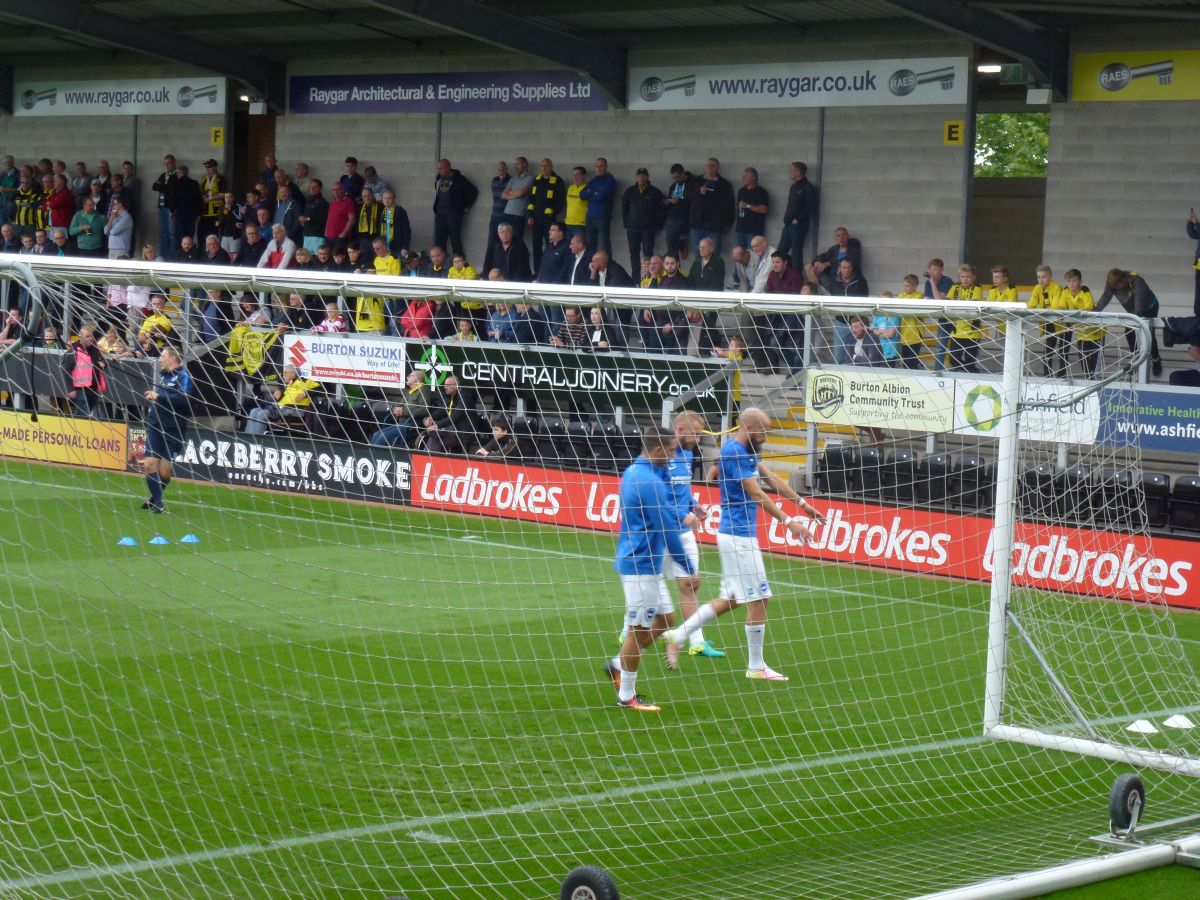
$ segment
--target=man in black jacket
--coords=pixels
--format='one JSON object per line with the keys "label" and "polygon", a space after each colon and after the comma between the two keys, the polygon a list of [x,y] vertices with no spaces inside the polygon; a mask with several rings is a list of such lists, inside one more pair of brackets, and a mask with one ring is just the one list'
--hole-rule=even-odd
{"label": "man in black jacket", "polygon": [[503,221],[497,228],[498,241],[493,250],[493,264],[505,281],[529,282],[532,278],[529,261],[529,250],[523,241],[514,239],[513,225]]}
{"label": "man in black jacket", "polygon": [[315,254],[325,242],[325,229],[328,217],[329,203],[323,196],[323,184],[320,179],[312,178],[308,185],[308,195],[305,199],[303,209],[299,217],[302,232],[303,246]]}
{"label": "man in black jacket", "polygon": [[626,189],[621,200],[622,217],[626,228],[632,272],[640,272],[642,258],[649,258],[653,253],[656,232],[661,225],[666,209],[662,192],[650,183],[647,169],[643,167],[636,170],[635,184]]}
{"label": "man in black jacket", "polygon": [[171,154],[166,154],[163,159],[164,171],[152,185],[152,190],[157,193],[157,204],[160,236],[159,255],[165,262],[174,259],[178,247],[178,237],[182,235],[177,231],[177,186],[180,174],[176,164],[176,158]]}
{"label": "man in black jacket", "polygon": [[176,237],[180,242],[185,235],[195,237],[196,223],[203,206],[203,196],[199,183],[189,177],[187,166],[179,166],[179,177],[175,183],[176,199]]}
{"label": "man in black jacket", "polygon": [[433,206],[435,217],[435,244],[446,248],[448,241],[454,253],[464,253],[461,232],[463,217],[478,197],[478,190],[459,170],[452,168],[449,160],[441,159],[438,164],[438,173],[435,179],[435,200]]}
{"label": "man in black jacket", "polygon": [[807,167],[805,163],[797,161],[791,164],[789,172],[792,183],[789,191],[787,204],[783,218],[783,229],[778,248],[779,252],[790,254],[792,267],[799,272],[804,272],[803,251],[810,219],[816,209],[816,190],[806,177]]}
{"label": "man in black jacket", "polygon": [[462,453],[473,450],[478,438],[474,412],[470,400],[460,389],[456,377],[451,375],[442,383],[440,397],[431,405],[429,417],[425,419],[425,437],[423,449],[433,453]]}
{"label": "man in black jacket", "polygon": [[720,175],[719,162],[715,157],[707,160],[705,173],[699,180],[697,195],[690,207],[691,244],[697,249],[701,238],[710,237],[714,243],[714,253],[720,257],[723,234],[733,224],[735,217],[735,206],[734,193],[731,183]]}

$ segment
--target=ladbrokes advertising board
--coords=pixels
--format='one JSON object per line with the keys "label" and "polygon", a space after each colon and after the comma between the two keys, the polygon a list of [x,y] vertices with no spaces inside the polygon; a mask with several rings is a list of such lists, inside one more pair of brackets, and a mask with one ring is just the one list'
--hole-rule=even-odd
{"label": "ladbrokes advertising board", "polygon": [[[1140,601],[1163,601],[1173,606],[1200,609],[1200,542],[1114,533],[1018,522],[1013,555],[1015,583],[1053,591]],[[991,520],[951,513],[883,507],[843,501],[822,501],[828,520],[816,529],[816,541],[805,545],[773,519],[760,520],[760,541],[764,549],[788,555],[984,581],[991,578]],[[619,528],[619,481],[617,477],[417,454],[412,457],[412,502],[415,506],[612,532]],[[699,537],[702,543],[714,544],[720,521],[717,490],[704,485],[695,490],[700,501],[711,506]]]}

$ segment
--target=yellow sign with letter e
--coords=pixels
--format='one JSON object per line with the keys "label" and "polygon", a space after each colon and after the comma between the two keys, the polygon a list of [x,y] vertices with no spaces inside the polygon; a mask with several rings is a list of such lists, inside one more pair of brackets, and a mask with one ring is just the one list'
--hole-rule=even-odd
{"label": "yellow sign with letter e", "polygon": [[965,122],[962,120],[948,120],[944,122],[943,135],[943,143],[947,146],[959,146],[964,144],[965,140]]}

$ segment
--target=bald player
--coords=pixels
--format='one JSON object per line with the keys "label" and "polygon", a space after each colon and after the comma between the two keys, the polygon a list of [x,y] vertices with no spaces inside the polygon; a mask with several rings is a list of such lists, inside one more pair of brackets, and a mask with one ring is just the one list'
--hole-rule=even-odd
{"label": "bald player", "polygon": [[759,454],[767,438],[771,418],[762,410],[751,406],[742,412],[737,431],[723,446],[716,466],[722,511],[717,543],[722,569],[722,580],[718,599],[705,605],[666,637],[668,662],[675,668],[682,647],[694,632],[726,612],[744,604],[747,610],[745,625],[748,649],[747,679],[786,682],[788,677],[768,667],[763,660],[766,614],[771,593],[758,540],[758,508],[783,524],[791,534],[806,540],[815,540],[815,533],[796,517],[788,516],[764,490],[759,478],[764,480],[779,494],[795,502],[811,521],[818,524],[825,521],[816,509],[759,461]]}

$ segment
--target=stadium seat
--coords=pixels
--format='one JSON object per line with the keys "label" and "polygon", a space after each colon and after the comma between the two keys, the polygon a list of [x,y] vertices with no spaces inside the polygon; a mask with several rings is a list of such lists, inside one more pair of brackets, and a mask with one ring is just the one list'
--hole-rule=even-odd
{"label": "stadium seat", "polygon": [[1094,522],[1097,527],[1134,531],[1145,530],[1146,516],[1141,497],[1134,479],[1134,473],[1128,469],[1110,469],[1101,469],[1097,472],[1093,489]]}
{"label": "stadium seat", "polygon": [[642,452],[641,438],[642,430],[641,426],[634,422],[627,422],[621,426],[620,433],[621,441],[616,447],[615,459],[618,471],[623,471],[626,466]]}
{"label": "stadium seat", "polygon": [[878,499],[880,495],[882,472],[882,455],[879,449],[873,446],[858,446],[855,456],[857,464],[855,468],[857,474],[854,492],[868,499]]}
{"label": "stadium seat", "polygon": [[1171,493],[1169,514],[1171,527],[1175,529],[1200,530],[1200,476],[1178,476]]}
{"label": "stadium seat", "polygon": [[882,495],[884,499],[902,503],[912,503],[915,496],[915,484],[917,477],[917,469],[916,454],[911,450],[899,449],[888,452],[882,471]]}
{"label": "stadium seat", "polygon": [[597,467],[606,472],[619,472],[618,463],[618,453],[623,453],[624,445],[620,427],[610,420],[597,425],[595,432],[595,453]]}
{"label": "stadium seat", "polygon": [[518,454],[523,461],[534,461],[537,456],[537,442],[539,431],[536,420],[520,417],[512,421],[512,432],[517,442]]}
{"label": "stadium seat", "polygon": [[567,430],[566,446],[572,460],[582,468],[590,469],[595,468],[597,460],[596,447],[598,440],[590,423],[576,420],[569,423]]}
{"label": "stadium seat", "polygon": [[948,492],[948,476],[953,466],[954,458],[948,454],[937,453],[924,456],[917,463],[915,468],[914,499],[918,504],[939,506],[946,504]]}
{"label": "stadium seat", "polygon": [[1165,473],[1143,472],[1142,482],[1146,513],[1146,523],[1148,528],[1161,530],[1167,528],[1169,523],[1170,497],[1170,479]]}
{"label": "stadium seat", "polygon": [[977,456],[965,454],[956,459],[949,480],[949,500],[955,507],[966,510],[980,508],[980,489],[985,483],[984,462]]}
{"label": "stadium seat", "polygon": [[829,444],[824,447],[817,469],[816,478],[818,490],[823,494],[845,494],[851,491],[854,479],[853,464],[855,460],[854,447],[850,445],[838,444]]}
{"label": "stadium seat", "polygon": [[571,459],[567,439],[567,422],[560,416],[547,416],[542,419],[541,434],[537,442],[537,452],[542,462],[553,465],[565,459]]}
{"label": "stadium seat", "polygon": [[1027,463],[1019,476],[1018,489],[1019,509],[1022,517],[1039,519],[1045,521],[1061,521],[1062,503],[1057,500],[1060,486],[1052,463]]}
{"label": "stadium seat", "polygon": [[1086,468],[1074,465],[1058,475],[1056,492],[1052,501],[1056,518],[1084,525],[1092,524],[1094,517],[1094,505],[1092,501],[1092,473]]}

